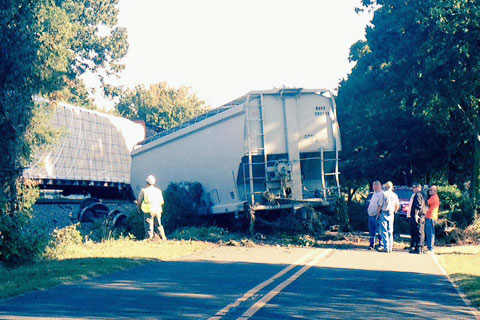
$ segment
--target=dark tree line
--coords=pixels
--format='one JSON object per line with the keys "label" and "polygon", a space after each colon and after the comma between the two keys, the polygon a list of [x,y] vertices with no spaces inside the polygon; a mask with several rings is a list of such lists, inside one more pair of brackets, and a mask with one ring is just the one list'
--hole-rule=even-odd
{"label": "dark tree line", "polygon": [[437,182],[462,185],[470,184],[471,195],[476,202],[479,193],[480,129],[480,3],[473,0],[364,0],[361,10],[374,10],[374,17],[366,32],[366,40],[358,42],[351,47],[350,60],[356,64],[348,78],[341,82],[337,99],[339,117],[343,139],[343,179],[352,190],[372,179],[392,180],[402,184],[410,184],[414,179],[424,183]]}

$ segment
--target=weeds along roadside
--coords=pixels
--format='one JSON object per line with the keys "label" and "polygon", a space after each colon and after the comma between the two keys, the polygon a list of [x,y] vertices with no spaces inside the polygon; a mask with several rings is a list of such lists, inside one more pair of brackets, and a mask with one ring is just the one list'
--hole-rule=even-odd
{"label": "weeds along roadside", "polygon": [[436,256],[438,260],[454,282],[458,285],[474,307],[480,310],[480,268],[478,267],[480,264],[480,245],[465,245],[463,246],[453,246],[436,248]]}

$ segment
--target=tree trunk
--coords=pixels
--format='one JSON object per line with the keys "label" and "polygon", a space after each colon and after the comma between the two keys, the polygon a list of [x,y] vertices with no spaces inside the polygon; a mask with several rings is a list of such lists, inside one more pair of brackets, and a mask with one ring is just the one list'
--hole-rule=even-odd
{"label": "tree trunk", "polygon": [[475,124],[476,128],[473,139],[473,166],[472,175],[471,192],[474,210],[473,214],[475,219],[477,216],[477,202],[479,195],[479,189],[480,185],[479,181],[480,175],[480,134],[479,136],[480,128],[480,119],[475,119]]}
{"label": "tree trunk", "polygon": [[349,205],[353,198],[358,188],[357,187],[353,187],[348,189],[350,190],[349,191],[347,197],[347,205]]}
{"label": "tree trunk", "polygon": [[452,161],[454,160],[449,160],[448,167],[448,184],[451,185],[456,184],[457,182],[456,171],[457,169],[455,163]]}

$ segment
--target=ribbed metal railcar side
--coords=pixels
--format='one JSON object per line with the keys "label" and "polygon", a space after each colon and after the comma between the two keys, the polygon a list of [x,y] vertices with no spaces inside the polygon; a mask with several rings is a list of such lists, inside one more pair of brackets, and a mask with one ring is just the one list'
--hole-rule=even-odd
{"label": "ribbed metal railcar side", "polygon": [[210,200],[214,206],[222,205],[228,207],[240,206],[241,202],[236,191],[236,184],[234,175],[238,169],[238,164],[243,154],[245,113],[241,106],[237,106],[221,113],[214,117],[206,119],[153,141],[132,152],[132,187],[137,196],[144,183],[144,178],[151,174],[155,175],[159,186],[164,189],[172,182],[193,181],[201,183],[206,192],[210,194]]}
{"label": "ribbed metal railcar side", "polygon": [[302,206],[306,203],[315,206],[330,206],[339,194],[338,153],[341,147],[335,102],[329,91],[321,89],[310,89],[287,88],[264,91],[254,91],[202,116],[146,142],[132,153],[132,185],[134,192],[138,194],[146,176],[154,173],[161,188],[166,188],[170,182],[196,181],[202,184],[212,204],[212,213],[236,212],[244,210],[245,204],[258,209]]}

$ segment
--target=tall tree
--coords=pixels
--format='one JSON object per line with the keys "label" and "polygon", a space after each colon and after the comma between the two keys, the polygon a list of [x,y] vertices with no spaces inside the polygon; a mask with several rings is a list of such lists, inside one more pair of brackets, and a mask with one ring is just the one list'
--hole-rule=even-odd
{"label": "tall tree", "polygon": [[[366,33],[366,41],[361,41],[352,46],[350,58],[356,64],[348,78],[341,83],[338,96],[339,114],[344,136],[347,161],[345,165],[353,171],[356,165],[362,164],[360,171],[379,168],[384,172],[400,171],[411,174],[412,178],[428,179],[429,176],[444,175],[450,178],[450,182],[460,182],[468,176],[478,186],[478,162],[480,158],[477,145],[480,132],[476,126],[478,122],[479,75],[478,52],[479,46],[480,4],[473,0],[363,0],[363,10],[375,10],[374,18]],[[472,188],[478,195],[478,187]]]}
{"label": "tall tree", "polygon": [[205,112],[207,108],[204,101],[200,100],[188,87],[183,87],[176,88],[168,86],[166,82],[162,82],[157,84],[152,84],[147,90],[144,85],[140,85],[131,90],[127,90],[121,93],[116,108],[121,115],[133,120],[142,120],[151,125],[166,129],[176,126],[188,120]]}
{"label": "tall tree", "polygon": [[15,241],[13,228],[22,228],[13,222],[21,208],[17,190],[19,177],[34,148],[28,148],[28,132],[35,109],[33,100],[35,96],[46,96],[65,87],[68,81],[74,81],[85,71],[90,70],[100,76],[112,74],[121,70],[122,66],[118,61],[125,55],[128,46],[126,40],[126,30],[117,25],[118,7],[118,0],[5,0],[0,2],[0,135],[0,148],[2,152],[0,159],[0,243],[1,247],[0,260],[5,260],[15,253],[4,251]]}
{"label": "tall tree", "polygon": [[80,106],[94,110],[98,108],[95,105],[94,99],[92,97],[92,93],[87,87],[84,82],[82,78],[77,78],[73,80],[66,79],[64,87],[60,90],[53,92],[47,96],[48,100],[57,102],[58,101],[69,103],[78,106]]}

